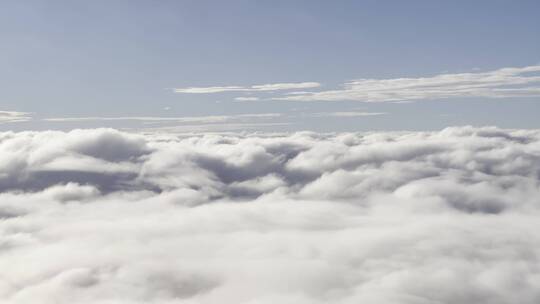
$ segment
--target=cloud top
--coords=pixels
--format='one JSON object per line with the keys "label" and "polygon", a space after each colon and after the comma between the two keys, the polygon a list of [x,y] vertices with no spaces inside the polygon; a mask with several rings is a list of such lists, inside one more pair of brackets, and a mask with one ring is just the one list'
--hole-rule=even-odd
{"label": "cloud top", "polygon": [[216,134],[194,135],[136,134],[107,129],[76,130],[69,132],[0,132],[0,302],[5,303],[262,303],[472,303],[537,303],[540,298],[537,263],[540,252],[540,235],[537,231],[540,201],[540,131],[461,127],[435,132],[390,132],[325,134],[306,132],[287,134]]}

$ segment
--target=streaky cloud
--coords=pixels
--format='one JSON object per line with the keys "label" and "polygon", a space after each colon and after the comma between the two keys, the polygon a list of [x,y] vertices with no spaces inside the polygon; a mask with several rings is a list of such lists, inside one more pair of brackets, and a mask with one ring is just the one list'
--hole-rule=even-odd
{"label": "streaky cloud", "polygon": [[200,87],[174,88],[174,92],[178,93],[197,94],[206,94],[228,92],[253,92],[276,91],[285,90],[302,89],[319,87],[321,85],[316,82],[301,82],[299,83],[281,83],[267,84],[247,86],[222,86]]}
{"label": "streaky cloud", "polygon": [[222,123],[244,119],[259,119],[280,117],[282,115],[278,113],[258,113],[254,114],[221,115],[199,116],[171,117],[134,116],[110,117],[60,117],[44,118],[43,121],[54,122],[73,122],[96,121],[131,121],[154,122],[167,122],[190,123],[210,124],[213,123]]}
{"label": "streaky cloud", "polygon": [[272,97],[275,100],[298,101],[347,101],[374,102],[388,102],[418,100],[458,98],[470,97],[475,98],[502,98],[525,97],[540,97],[540,66],[535,65],[519,68],[504,68],[487,72],[481,72],[442,74],[430,77],[381,79],[359,79],[350,81],[343,84],[341,89],[312,92],[291,92],[281,96]]}
{"label": "streaky cloud", "polygon": [[7,123],[24,122],[32,120],[31,113],[26,112],[8,111],[0,111],[0,124]]}
{"label": "streaky cloud", "polygon": [[243,102],[246,101],[256,101],[260,100],[260,98],[251,96],[247,97],[242,97],[243,96],[239,97],[235,97],[234,100],[237,101]]}
{"label": "streaky cloud", "polygon": [[311,113],[307,114],[307,116],[312,117],[340,117],[344,118],[351,117],[364,117],[375,116],[388,115],[388,113],[384,112],[371,112],[351,111],[345,111],[341,112],[325,112]]}

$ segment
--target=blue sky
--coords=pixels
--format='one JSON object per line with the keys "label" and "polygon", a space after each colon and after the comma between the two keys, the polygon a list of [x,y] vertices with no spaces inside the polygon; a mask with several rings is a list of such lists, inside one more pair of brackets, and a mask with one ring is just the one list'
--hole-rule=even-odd
{"label": "blue sky", "polygon": [[[323,131],[366,130],[432,130],[454,125],[493,125],[510,128],[540,128],[540,104],[540,32],[540,1],[18,1],[0,1],[0,83],[0,130],[14,130],[111,126],[109,127],[175,130],[259,130],[282,131],[307,130]],[[209,92],[208,87],[224,87],[221,92]]]}

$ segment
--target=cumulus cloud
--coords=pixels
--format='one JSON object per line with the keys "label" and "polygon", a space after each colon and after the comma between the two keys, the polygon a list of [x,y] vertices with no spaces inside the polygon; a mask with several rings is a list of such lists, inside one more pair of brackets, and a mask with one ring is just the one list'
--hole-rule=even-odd
{"label": "cumulus cloud", "polygon": [[125,133],[111,129],[76,130],[68,132],[0,132],[0,301],[4,303],[252,303],[538,303],[540,296],[538,261],[540,254],[540,235],[537,231],[540,201],[540,131],[463,127],[434,132],[390,132],[325,134],[306,132],[287,134],[213,134],[191,135]]}
{"label": "cumulus cloud", "polygon": [[316,82],[302,82],[300,83],[281,83],[267,84],[247,86],[223,86],[201,87],[174,88],[174,92],[178,93],[201,94],[205,94],[227,92],[251,92],[272,91],[287,90],[302,89],[319,87],[321,85]]}
{"label": "cumulus cloud", "polygon": [[4,123],[23,122],[28,121],[32,119],[30,115],[31,114],[26,112],[6,111],[0,111],[0,124]]}
{"label": "cumulus cloud", "polygon": [[343,88],[316,92],[292,92],[272,99],[295,101],[339,101],[346,100],[366,102],[383,102],[464,97],[502,98],[509,97],[540,97],[540,66],[528,66],[521,68],[504,68],[492,71],[482,72],[443,74],[430,77],[382,79],[358,79],[343,84]]}

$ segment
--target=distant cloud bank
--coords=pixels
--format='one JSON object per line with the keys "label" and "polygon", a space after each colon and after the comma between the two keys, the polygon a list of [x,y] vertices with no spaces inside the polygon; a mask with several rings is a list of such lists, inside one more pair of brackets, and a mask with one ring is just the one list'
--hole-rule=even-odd
{"label": "distant cloud bank", "polygon": [[514,303],[537,304],[540,298],[537,264],[540,253],[540,234],[537,229],[540,212],[540,130],[506,130],[494,128],[455,127],[436,132],[315,133],[181,136],[158,133],[143,135],[107,129],[76,130],[69,132],[0,132],[0,302],[5,303],[261,303]]}

